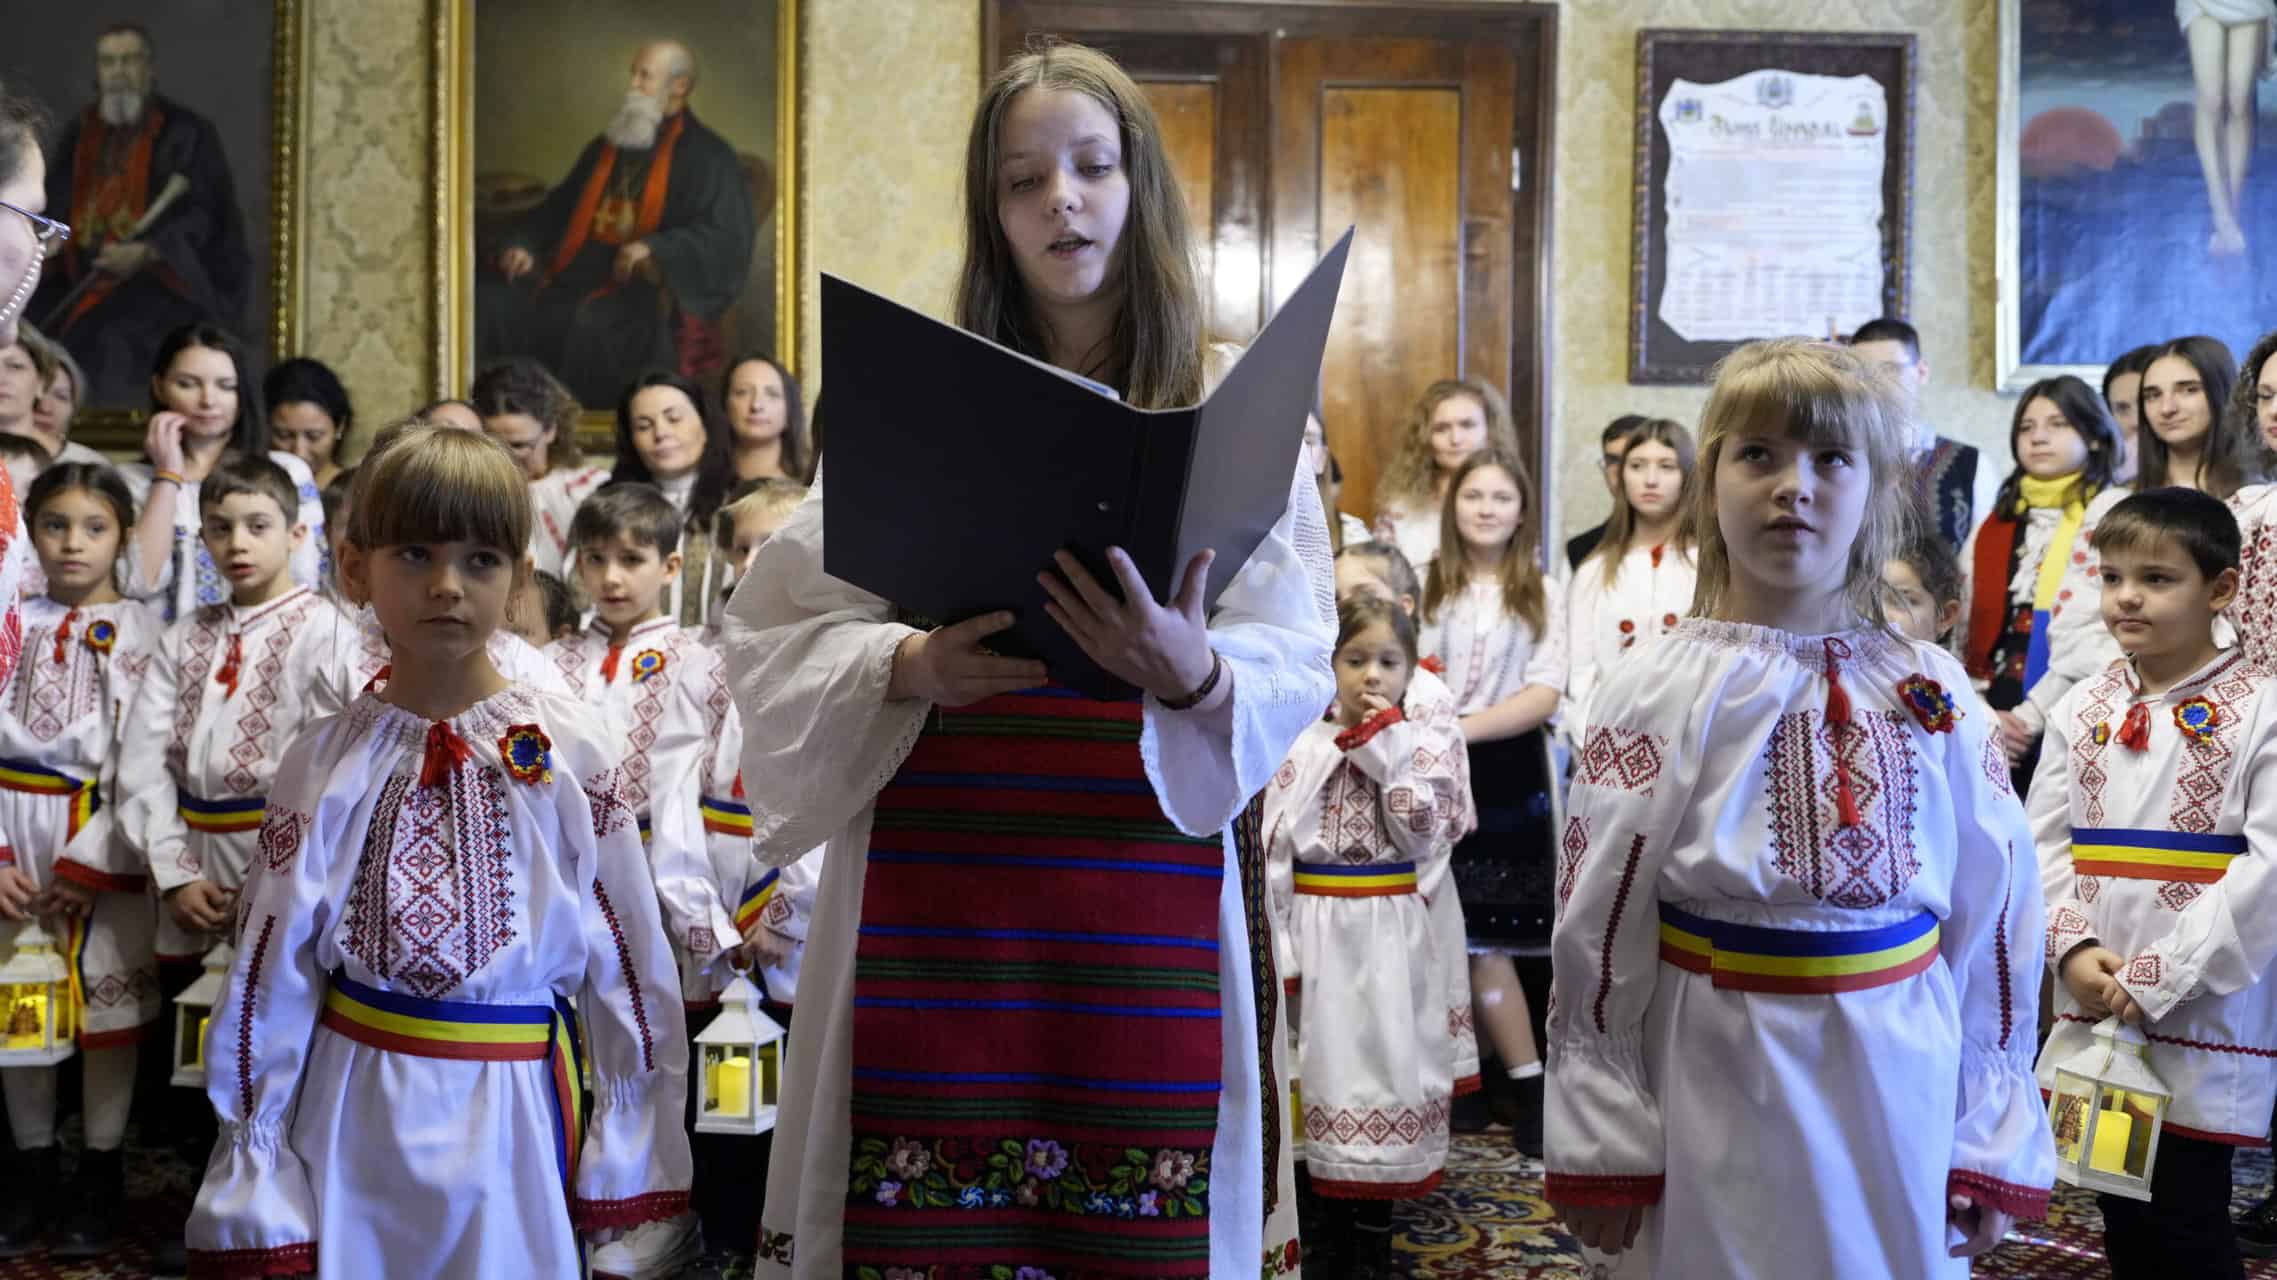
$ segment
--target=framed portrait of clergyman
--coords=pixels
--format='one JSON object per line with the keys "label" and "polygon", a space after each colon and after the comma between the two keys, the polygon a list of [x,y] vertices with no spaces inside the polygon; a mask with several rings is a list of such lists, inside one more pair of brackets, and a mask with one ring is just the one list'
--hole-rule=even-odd
{"label": "framed portrait of clergyman", "polygon": [[586,410],[587,434],[603,434],[622,388],[644,373],[667,369],[711,386],[738,353],[760,350],[792,365],[796,359],[795,0],[437,0],[438,122],[439,228],[446,241],[437,255],[441,394],[461,395],[475,370],[509,356],[536,359],[565,383]]}
{"label": "framed portrait of clergyman", "polygon": [[165,334],[186,323],[212,323],[236,335],[257,361],[297,350],[302,313],[300,156],[305,97],[306,0],[111,0],[105,3],[11,5],[10,41],[0,48],[0,84],[40,99],[54,119],[45,143],[48,214],[70,224],[74,233],[49,260],[25,315],[42,333],[61,342],[85,375],[73,439],[100,448],[135,448],[149,403],[150,365]]}

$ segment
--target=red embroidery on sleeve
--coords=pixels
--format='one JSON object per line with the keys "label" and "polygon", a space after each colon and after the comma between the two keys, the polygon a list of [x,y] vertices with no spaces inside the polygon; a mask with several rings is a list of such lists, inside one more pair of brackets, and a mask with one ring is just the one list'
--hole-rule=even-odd
{"label": "red embroidery on sleeve", "polygon": [[2050,1189],[2026,1187],[1972,1171],[1954,1170],[1949,1175],[1949,1194],[1965,1196],[1980,1206],[1988,1206],[2022,1220],[2039,1220],[2045,1218],[2050,1197]]}
{"label": "red embroidery on sleeve", "polygon": [[592,885],[596,901],[611,931],[621,970],[629,992],[631,1008],[641,1040],[643,1070],[654,1070],[652,1037],[641,992],[639,976],[633,964],[625,934],[607,892],[597,878]]}
{"label": "red embroidery on sleeve", "polygon": [[1615,939],[1645,843],[1645,837],[1641,833],[1633,839],[1608,922],[1602,946],[1600,984],[1593,1008],[1593,1017],[1599,1035],[1607,1034],[1604,1010],[1612,978],[1612,964]]}
{"label": "red embroidery on sleeve", "polygon": [[[2009,910],[2013,893],[2013,880],[2004,891],[1999,927],[1995,940],[1995,957],[1998,974],[2001,1023],[2000,1047],[2005,1050],[2008,1046],[2013,1025],[2012,986],[2009,959]],[[2008,846],[2008,857],[2012,866],[2014,857],[2013,843]]]}
{"label": "red embroidery on sleeve", "polygon": [[237,1049],[238,1082],[242,1122],[250,1122],[254,1111],[253,1089],[251,1084],[252,1066],[251,1035],[255,1012],[255,1003],[262,974],[262,968],[277,918],[272,914],[266,917],[246,972],[245,987],[240,1013],[239,1042]]}
{"label": "red embroidery on sleeve", "polygon": [[1568,1174],[1551,1171],[1545,1174],[1544,1194],[1552,1203],[1599,1207],[1647,1206],[1658,1203],[1662,1197],[1665,1175],[1596,1175]]}
{"label": "red embroidery on sleeve", "polygon": [[1649,798],[1664,764],[1668,737],[1639,730],[1610,726],[1591,726],[1587,732],[1576,771],[1575,783],[1628,791]]}
{"label": "red embroidery on sleeve", "polygon": [[1336,735],[1335,744],[1340,751],[1349,752],[1365,744],[1382,731],[1392,725],[1403,722],[1405,718],[1403,711],[1398,707],[1394,706],[1377,713],[1357,725],[1342,731]]}

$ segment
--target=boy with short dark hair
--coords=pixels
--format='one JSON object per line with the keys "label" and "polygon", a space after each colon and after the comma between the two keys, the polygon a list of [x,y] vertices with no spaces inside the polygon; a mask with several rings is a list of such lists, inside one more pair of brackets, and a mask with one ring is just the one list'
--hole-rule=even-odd
{"label": "boy with short dark hair", "polygon": [[[549,644],[545,651],[568,686],[602,718],[612,740],[624,744],[623,795],[644,837],[681,978],[691,1031],[704,1025],[727,975],[717,961],[740,941],[732,907],[757,872],[744,864],[717,870],[705,829],[703,787],[712,744],[722,736],[722,716],[733,716],[718,655],[663,610],[664,593],[679,574],[682,516],[660,490],[647,483],[617,482],[597,490],[578,507],[568,529],[576,575],[594,613],[585,629]],[[695,1233],[657,1226],[603,1248],[594,1269],[619,1274],[663,1274],[671,1261],[652,1250],[695,1241]],[[706,1144],[696,1145],[698,1195],[716,1177]],[[750,860],[746,835],[741,862]]]}
{"label": "boy with short dark hair", "polygon": [[2262,981],[2277,950],[2277,707],[2268,695],[2271,678],[2215,639],[2214,623],[2237,589],[2239,529],[2223,502],[2193,490],[2167,487],[2128,497],[2103,518],[2092,537],[2102,576],[2101,617],[2129,657],[2072,689],[2051,719],[2029,801],[2048,907],[2047,960],[2057,980],[2057,1021],[2038,1062],[2041,1086],[2052,1088],[2055,1067],[2091,1044],[2094,1025],[2112,1014],[2150,1030],[2149,1063],[2173,1093],[2147,1203],[2101,1195],[2107,1251],[2115,1275],[2243,1276],[2242,1261],[2228,1218],[2232,1149],[2264,1144],[2277,1091],[2277,1003]]}
{"label": "boy with short dark hair", "polygon": [[[299,520],[300,500],[294,477],[264,455],[224,460],[199,488],[200,539],[231,592],[229,602],[201,607],[168,627],[129,714],[118,766],[119,827],[147,864],[161,902],[155,947],[162,993],[169,999],[197,978],[204,954],[225,934],[237,895],[252,869],[269,788],[285,748],[309,716],[310,683],[297,677],[332,632],[337,612],[318,592],[294,582],[289,563],[310,532]],[[211,1134],[211,1113],[202,1096],[170,1089],[164,1125],[189,1142]]]}

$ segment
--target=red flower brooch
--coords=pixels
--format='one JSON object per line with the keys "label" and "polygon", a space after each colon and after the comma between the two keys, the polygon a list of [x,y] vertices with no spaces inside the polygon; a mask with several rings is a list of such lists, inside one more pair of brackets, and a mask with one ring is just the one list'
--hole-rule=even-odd
{"label": "red flower brooch", "polygon": [[503,764],[510,777],[524,783],[551,782],[550,757],[551,741],[536,724],[510,725],[498,743]]}
{"label": "red flower brooch", "polygon": [[631,670],[632,678],[637,683],[644,682],[660,673],[665,668],[666,662],[665,654],[655,649],[644,649],[632,659]]}
{"label": "red flower brooch", "polygon": [[2185,737],[2193,741],[2202,742],[2209,740],[2220,722],[2220,713],[2216,705],[2202,695],[2185,700],[2176,706],[2173,713],[2175,724]]}
{"label": "red flower brooch", "polygon": [[1936,681],[1920,673],[1914,673],[1898,683],[1897,691],[1901,699],[1926,730],[1931,733],[1950,732],[1963,713],[1958,710],[1951,694]]}

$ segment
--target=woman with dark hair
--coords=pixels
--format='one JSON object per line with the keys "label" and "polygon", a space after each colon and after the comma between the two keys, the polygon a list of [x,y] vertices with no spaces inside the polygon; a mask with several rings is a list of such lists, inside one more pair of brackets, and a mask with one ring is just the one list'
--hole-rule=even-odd
{"label": "woman with dark hair", "polygon": [[327,544],[320,490],[308,465],[294,454],[270,448],[269,423],[238,340],[220,328],[200,323],[177,328],[160,345],[152,363],[150,417],[145,438],[145,459],[120,468],[142,512],[127,553],[123,592],[135,598],[161,598],[169,621],[202,605],[226,602],[230,590],[199,537],[198,487],[227,456],[265,454],[291,475],[300,499],[297,519],[308,531],[291,552],[292,581],[313,588],[323,583]]}
{"label": "woman with dark hair", "polygon": [[2132,483],[2137,473],[2140,458],[2138,435],[2141,423],[2140,394],[2143,375],[2156,348],[2153,344],[2134,348],[2116,359],[2106,368],[2101,385],[2103,399],[2118,429],[2120,446],[2119,460],[2114,472],[2114,481],[2123,484]]}
{"label": "woman with dark hair", "polygon": [[2112,479],[2121,445],[2117,427],[2096,391],[2077,377],[2066,375],[2034,383],[2021,396],[2010,428],[2013,469],[2000,489],[1992,512],[1972,534],[1961,561],[1971,569],[1963,658],[1975,684],[1999,718],[2003,741],[2020,794],[2037,757],[2032,746],[2066,691],[2118,655],[2099,614],[2100,581],[2076,555],[2087,554],[2094,525],[2129,491]]}
{"label": "woman with dark hair", "polygon": [[772,356],[754,351],[739,356],[728,365],[722,379],[720,397],[730,435],[734,478],[740,481],[778,476],[806,484],[812,478],[814,463],[798,380]]}
{"label": "woman with dark hair", "polygon": [[534,569],[563,577],[569,559],[568,532],[578,504],[610,478],[609,470],[585,464],[576,432],[583,408],[564,385],[533,359],[513,358],[485,367],[473,380],[467,396],[483,430],[509,448],[530,480],[534,519],[530,552]]}
{"label": "woman with dark hair", "polygon": [[675,372],[652,372],[637,379],[619,398],[615,431],[616,463],[610,481],[636,481],[656,485],[683,515],[682,571],[665,595],[665,612],[687,626],[703,626],[733,566],[713,552],[712,520],[735,481],[728,429],[715,428],[705,410],[699,386]]}
{"label": "woman with dark hair", "polygon": [[270,428],[277,447],[300,458],[310,467],[320,488],[329,484],[341,471],[339,452],[353,425],[353,412],[348,393],[335,372],[319,360],[295,356],[276,365],[264,379],[263,394],[268,407]]}
{"label": "woman with dark hair", "polygon": [[2261,450],[2251,433],[2250,425],[2225,421],[2223,413],[2238,380],[2235,360],[2227,346],[2217,339],[2201,335],[2175,339],[2154,348],[2141,382],[2140,412],[2146,431],[2139,434],[2140,454],[2136,488],[2144,490],[2170,485],[2194,488],[2227,501],[2243,484],[2261,479]]}

